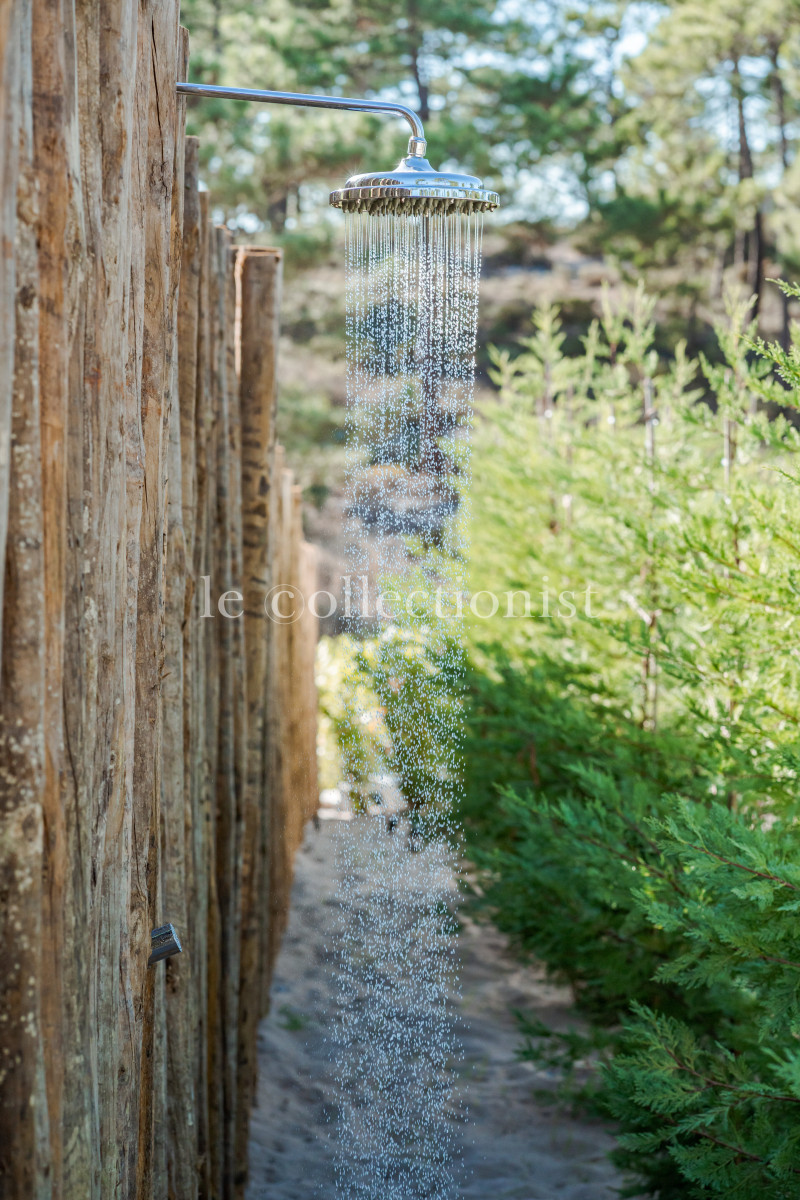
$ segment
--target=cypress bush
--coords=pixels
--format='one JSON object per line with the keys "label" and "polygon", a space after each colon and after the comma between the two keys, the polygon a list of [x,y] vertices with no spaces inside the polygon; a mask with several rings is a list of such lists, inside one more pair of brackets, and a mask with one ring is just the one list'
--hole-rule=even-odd
{"label": "cypress bush", "polygon": [[[618,311],[607,301],[577,357],[566,357],[557,312],[543,309],[518,356],[494,358],[502,398],[479,424],[474,457],[473,588],[502,594],[497,616],[470,622],[463,816],[479,882],[479,903],[519,946],[572,986],[578,1004],[607,1034],[600,1100],[620,1125],[618,1160],[632,1175],[631,1195],[787,1200],[800,1195],[800,834],[797,823],[800,546],[800,442],[792,411],[800,404],[800,336],[788,351],[756,341],[744,302],[730,298],[715,360],[690,361],[681,345],[668,363],[653,351],[654,304],[639,288]],[[542,1055],[543,1030],[532,1031],[527,1052]]]}

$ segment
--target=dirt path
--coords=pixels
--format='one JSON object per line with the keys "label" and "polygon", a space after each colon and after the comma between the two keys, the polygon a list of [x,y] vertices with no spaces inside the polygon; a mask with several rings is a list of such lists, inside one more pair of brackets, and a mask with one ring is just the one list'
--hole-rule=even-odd
{"label": "dirt path", "polygon": [[[457,944],[462,998],[449,1002],[449,1017],[461,1046],[469,1117],[466,1126],[452,1113],[464,1169],[458,1195],[467,1200],[611,1200],[622,1180],[605,1157],[614,1142],[601,1123],[571,1117],[561,1106],[546,1101],[556,1082],[550,1072],[516,1059],[519,1037],[511,1009],[528,1009],[553,1026],[565,1026],[572,1019],[568,993],[547,983],[538,971],[515,962],[497,931],[464,920]],[[362,817],[354,822],[323,821],[319,830],[309,829],[297,860],[290,921],[276,968],[271,1013],[259,1030],[259,1092],[251,1127],[249,1200],[344,1200],[345,1192],[337,1193],[334,1174],[337,1132],[336,1116],[341,1098],[330,1047],[338,997],[331,957],[342,934],[343,912],[337,885],[342,856],[337,853],[337,838],[386,839],[381,821]],[[370,878],[366,871],[362,888],[364,904],[369,902]]]}

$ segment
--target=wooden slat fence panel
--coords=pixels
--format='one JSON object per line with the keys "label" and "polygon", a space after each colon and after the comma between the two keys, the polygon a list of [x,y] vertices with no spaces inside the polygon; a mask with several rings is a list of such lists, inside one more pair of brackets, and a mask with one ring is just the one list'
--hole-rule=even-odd
{"label": "wooden slat fence panel", "polygon": [[[187,138],[174,80],[186,77],[188,48],[175,0],[112,0],[101,9],[67,0],[0,0],[0,556],[0,636],[3,650],[0,704],[0,1193],[9,1200],[231,1200],[244,1194],[248,1118],[254,1095],[256,1023],[268,1006],[271,967],[286,918],[293,853],[316,803],[314,655],[316,620],[308,613],[288,625],[267,620],[263,605],[271,587],[292,584],[308,597],[315,587],[314,552],[303,542],[298,494],[275,439],[276,365],[282,260],[277,250],[234,248],[227,230],[214,227],[199,179],[197,142]],[[171,920],[184,943],[184,953],[148,968],[150,930]]]}

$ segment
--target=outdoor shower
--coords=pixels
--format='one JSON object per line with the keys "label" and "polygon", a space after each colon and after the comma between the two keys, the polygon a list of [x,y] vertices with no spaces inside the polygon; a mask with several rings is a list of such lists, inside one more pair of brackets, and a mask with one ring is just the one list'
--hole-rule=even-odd
{"label": "outdoor shower", "polygon": [[425,159],[426,143],[422,122],[413,110],[398,103],[276,91],[245,89],[179,82],[176,89],[183,95],[319,108],[385,113],[402,116],[412,128],[407,154],[394,170],[357,175],[348,180],[342,189],[331,192],[330,205],[348,211],[358,211],[424,214],[436,212],[468,212],[493,210],[499,203],[498,193],[484,189],[481,179],[468,175],[436,172]]}
{"label": "outdoor shower", "polygon": [[[447,1005],[452,981],[452,932],[443,914],[453,902],[451,886],[456,870],[446,831],[459,775],[458,623],[435,604],[416,610],[407,600],[429,590],[460,614],[469,494],[469,451],[484,213],[497,207],[499,198],[472,175],[435,171],[427,161],[423,125],[414,110],[396,103],[178,83],[180,94],[399,115],[412,127],[407,154],[394,169],[355,175],[330,195],[330,204],[344,211],[348,425],[344,515],[347,592],[346,631],[366,646],[380,627],[374,647],[377,669],[401,707],[397,737],[376,744],[371,767],[341,753],[341,778],[351,812],[382,819],[356,822],[336,845],[344,927],[335,958],[339,999],[330,1030],[339,1109],[336,1167],[341,1196],[370,1200],[454,1200],[459,1191],[455,1130],[462,1118],[456,1069],[460,1048],[450,1027]],[[349,717],[360,727],[375,719],[354,700]],[[382,816],[395,812],[408,834],[389,833]],[[362,906],[358,890],[365,875],[371,879],[373,901]],[[388,599],[398,582],[406,601]]]}
{"label": "outdoor shower", "polygon": [[[420,467],[429,474],[441,474],[446,463],[437,444],[446,409],[456,410],[471,395],[483,214],[498,207],[499,194],[484,188],[480,178],[460,173],[435,171],[425,157],[426,143],[422,122],[415,110],[394,102],[178,82],[177,89],[181,95],[328,109],[383,113],[403,117],[411,127],[408,152],[394,169],[355,175],[330,195],[330,204],[346,213],[346,260],[348,303],[347,332],[350,388],[355,424],[383,420],[385,436],[408,441],[409,420],[415,423]],[[416,398],[415,414],[410,417],[403,396],[410,390]],[[394,411],[395,435],[385,426]]]}

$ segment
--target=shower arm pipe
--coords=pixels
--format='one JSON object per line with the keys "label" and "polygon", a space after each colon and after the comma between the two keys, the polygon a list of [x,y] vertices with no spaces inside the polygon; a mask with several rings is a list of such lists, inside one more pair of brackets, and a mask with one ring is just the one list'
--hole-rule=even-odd
{"label": "shower arm pipe", "polygon": [[383,113],[403,117],[413,130],[409,142],[409,153],[411,157],[424,158],[426,146],[423,125],[417,113],[410,108],[398,103],[313,94],[308,94],[278,91],[247,89],[178,81],[177,92],[182,95],[201,97],[215,97],[221,99],[243,100],[256,102],[328,109]]}

